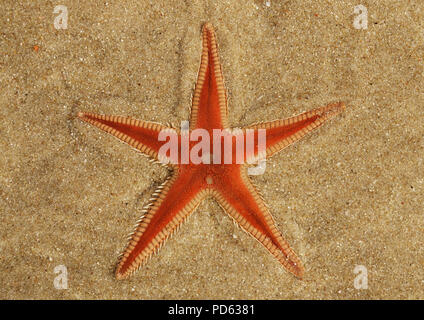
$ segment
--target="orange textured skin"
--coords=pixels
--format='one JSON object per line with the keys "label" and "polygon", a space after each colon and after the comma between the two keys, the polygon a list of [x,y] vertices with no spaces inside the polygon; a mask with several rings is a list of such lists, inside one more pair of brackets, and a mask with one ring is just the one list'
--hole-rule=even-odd
{"label": "orange textured skin", "polygon": [[[304,269],[300,260],[278,230],[264,201],[247,175],[248,163],[234,164],[195,164],[190,161],[188,164],[168,164],[174,172],[154,194],[150,202],[144,209],[144,214],[119,260],[115,275],[117,279],[126,278],[147,261],[178,228],[195,209],[205,197],[213,197],[228,214],[248,233],[260,242],[286,269],[299,278],[303,277]],[[227,114],[227,100],[222,72],[217,51],[217,45],[213,27],[207,22],[203,27],[203,42],[200,68],[193,99],[190,123],[190,132],[199,128],[207,130],[212,137],[212,129],[229,129]],[[343,103],[339,102],[306,112],[291,118],[256,124],[243,129],[238,133],[245,139],[246,129],[252,129],[255,133],[259,129],[266,129],[266,156],[269,157],[298,140],[330,118],[341,112],[345,107]],[[126,117],[101,115],[79,112],[78,117],[114,136],[155,160],[159,160],[159,149],[166,142],[158,140],[159,132],[164,129],[172,129],[156,123],[142,121]],[[181,132],[177,130],[179,151],[181,144]],[[254,156],[258,156],[256,140]],[[196,142],[190,142],[189,149],[193,148]],[[235,141],[232,145],[233,156],[235,152]],[[254,155],[246,155],[247,159]]]}

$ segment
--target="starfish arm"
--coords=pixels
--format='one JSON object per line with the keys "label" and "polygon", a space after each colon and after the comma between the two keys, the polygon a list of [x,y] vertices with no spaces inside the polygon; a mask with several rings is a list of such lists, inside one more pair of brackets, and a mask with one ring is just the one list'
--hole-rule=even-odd
{"label": "starfish arm", "polygon": [[279,231],[263,199],[247,176],[246,169],[243,165],[237,172],[233,171],[220,179],[216,179],[216,188],[212,193],[220,205],[241,227],[245,231],[257,240],[279,261],[284,268],[299,278],[302,278],[304,271],[303,265],[300,260]]}
{"label": "starfish arm", "polygon": [[314,109],[284,120],[277,120],[253,125],[244,129],[266,129],[266,156],[270,157],[290,145],[301,139],[308,133],[321,126],[324,122],[337,115],[345,109],[345,104],[342,102],[338,102],[319,108]]}
{"label": "starfish arm", "polygon": [[217,128],[228,128],[227,111],[227,99],[225,91],[224,82],[221,65],[219,61],[216,38],[211,24],[207,23],[203,27],[202,35],[203,36],[201,62],[192,102],[192,109],[190,123],[190,129],[202,128],[206,129]]}
{"label": "starfish arm", "polygon": [[123,279],[129,276],[143,265],[153,254],[157,252],[164,243],[180,226],[186,219],[196,208],[207,194],[206,190],[201,188],[201,183],[191,171],[176,170],[172,176],[155,192],[154,197],[146,208],[126,248],[122,254],[119,260],[115,275],[117,279]]}
{"label": "starfish arm", "polygon": [[161,130],[174,130],[172,129],[153,122],[148,122],[128,117],[95,114],[93,113],[79,112],[77,115],[80,119],[95,126],[104,131],[114,136],[120,140],[128,144],[142,153],[156,160],[159,160],[159,149],[166,141],[159,141],[159,134]]}

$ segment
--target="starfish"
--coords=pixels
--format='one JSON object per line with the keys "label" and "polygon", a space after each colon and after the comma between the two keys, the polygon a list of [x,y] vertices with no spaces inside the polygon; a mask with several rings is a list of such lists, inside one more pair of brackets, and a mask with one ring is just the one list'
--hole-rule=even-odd
{"label": "starfish", "polygon": [[[205,198],[214,198],[223,209],[240,227],[263,245],[280,263],[283,267],[297,277],[302,279],[304,268],[300,260],[279,231],[266,204],[249,177],[248,169],[252,167],[252,161],[268,158],[300,139],[345,109],[344,102],[336,102],[298,115],[287,119],[255,124],[235,131],[234,136],[246,141],[249,130],[255,134],[253,151],[241,151],[245,157],[235,163],[222,162],[226,154],[218,155],[218,161],[207,161],[208,157],[216,160],[218,152],[226,149],[214,149],[212,156],[201,149],[191,140],[185,146],[191,153],[197,154],[205,160],[199,163],[190,158],[188,162],[181,161],[183,152],[178,154],[178,161],[169,161],[164,164],[171,169],[172,173],[169,177],[156,191],[145,208],[137,226],[119,260],[115,273],[117,279],[127,278],[148,260],[180,226]],[[129,117],[102,115],[86,112],[77,112],[79,118],[114,136],[155,161],[162,162],[161,149],[171,140],[160,138],[161,132],[176,132],[178,151],[184,147],[184,135],[200,129],[212,135],[214,130],[220,129],[226,132],[231,132],[227,115],[227,99],[222,70],[217,51],[217,43],[213,27],[209,22],[202,27],[202,46],[201,61],[193,98],[189,128],[179,130],[156,123],[139,120]],[[259,133],[262,129],[265,134],[266,142],[265,147],[260,150]],[[236,143],[230,139],[230,151],[232,158],[236,153]]]}

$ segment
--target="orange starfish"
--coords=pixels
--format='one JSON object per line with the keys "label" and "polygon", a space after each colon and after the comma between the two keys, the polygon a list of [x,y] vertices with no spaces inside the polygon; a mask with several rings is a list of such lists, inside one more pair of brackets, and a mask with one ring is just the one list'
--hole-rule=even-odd
{"label": "orange starfish", "polygon": [[[186,165],[182,161],[182,150],[178,157],[179,161],[166,164],[173,169],[173,173],[158,189],[151,200],[131,237],[126,249],[121,256],[115,274],[117,279],[126,278],[147,261],[163,244],[206,197],[213,197],[231,218],[244,230],[256,239],[289,271],[299,278],[303,277],[304,269],[301,262],[277,228],[265,203],[248,176],[249,160],[270,157],[301,138],[314,129],[322,125],[325,121],[341,112],[346,107],[341,101],[286,119],[257,124],[239,130],[233,137],[241,137],[245,142],[249,130],[258,133],[261,129],[266,131],[266,149],[261,154],[258,139],[254,140],[254,152],[243,151],[244,159],[243,163],[218,163],[207,161],[196,163],[191,159]],[[217,51],[217,45],[212,24],[206,23],[203,27],[203,35],[201,63],[192,103],[190,126],[187,132],[191,133],[198,129],[203,129],[211,135],[215,128],[230,132],[227,115],[227,100],[221,67]],[[160,132],[170,132],[175,129],[155,123],[119,116],[99,115],[91,113],[79,112],[78,117],[116,137],[146,155],[158,161],[161,160],[160,150],[168,141],[161,141]],[[186,148],[204,158],[210,156],[197,148],[191,140]],[[176,131],[178,150],[184,148],[183,138],[185,133],[181,131]],[[232,157],[236,152],[236,144],[232,138],[231,147]],[[221,159],[226,155],[222,154]]]}

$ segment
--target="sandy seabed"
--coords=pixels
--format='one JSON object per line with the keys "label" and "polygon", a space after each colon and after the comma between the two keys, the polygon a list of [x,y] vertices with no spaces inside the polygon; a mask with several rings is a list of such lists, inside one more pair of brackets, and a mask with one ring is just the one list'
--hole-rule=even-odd
{"label": "sandy seabed", "polygon": [[[291,1],[60,1],[68,8],[68,29],[55,29],[55,2],[2,0],[0,4],[0,231],[0,299],[182,299],[424,299],[424,115],[423,68],[424,46],[424,1],[360,1],[368,10],[368,29],[354,28],[356,1],[295,0]],[[268,160],[265,174],[253,178],[269,206],[279,228],[305,264],[306,276],[302,281],[287,273],[261,245],[234,225],[213,200],[205,201],[182,227],[141,270],[128,280],[116,281],[113,274],[118,255],[150,195],[169,173],[114,138],[76,119],[76,112],[83,111],[132,116],[144,120],[178,124],[189,117],[189,108],[200,61],[202,23],[208,21],[215,26],[228,94],[230,123],[235,126],[287,117],[340,99],[348,105],[346,111],[298,143]],[[55,289],[56,266],[66,266],[69,289]],[[367,270],[368,289],[355,289],[355,278]],[[362,265],[359,275],[353,271]]]}

